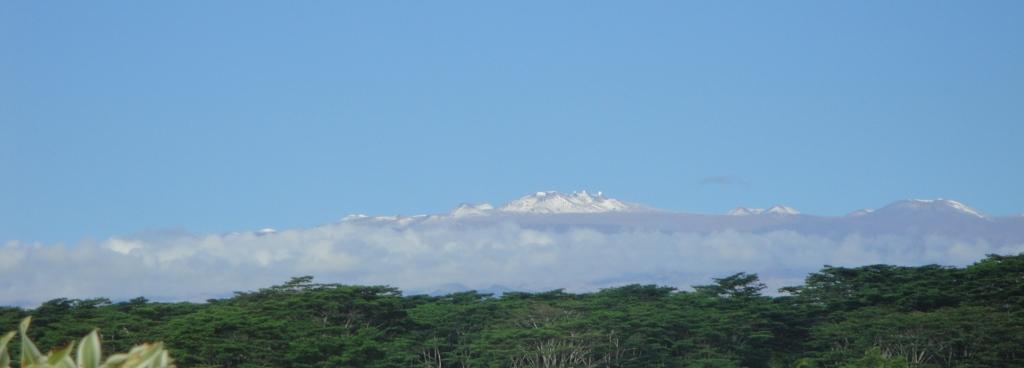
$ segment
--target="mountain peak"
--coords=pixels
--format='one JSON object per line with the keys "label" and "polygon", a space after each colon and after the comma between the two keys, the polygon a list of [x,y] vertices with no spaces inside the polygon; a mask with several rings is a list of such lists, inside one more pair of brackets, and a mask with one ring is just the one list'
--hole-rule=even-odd
{"label": "mountain peak", "polygon": [[782,205],[775,205],[764,211],[764,213],[768,214],[783,215],[797,215],[801,213],[794,208]]}
{"label": "mountain peak", "polygon": [[791,207],[780,205],[775,205],[767,209],[740,207],[735,208],[726,213],[730,216],[739,216],[762,215],[766,214],[777,215],[798,215],[800,212]]}
{"label": "mountain peak", "polygon": [[881,212],[928,211],[938,213],[953,213],[980,218],[988,218],[984,214],[960,202],[953,200],[939,198],[937,199],[912,199],[897,201],[879,210]]}
{"label": "mountain peak", "polygon": [[859,217],[867,215],[873,213],[874,211],[873,209],[865,208],[853,211],[847,214],[846,217]]}
{"label": "mountain peak", "polygon": [[471,216],[479,216],[488,214],[494,210],[494,206],[488,203],[474,204],[463,203],[449,212],[449,216],[456,218]]}
{"label": "mountain peak", "polygon": [[732,216],[742,216],[757,215],[763,213],[765,210],[762,208],[755,208],[737,207],[727,212],[727,215]]}
{"label": "mountain peak", "polygon": [[565,194],[554,191],[544,191],[522,197],[506,204],[499,209],[503,212],[550,214],[559,213],[592,213],[640,211],[646,208],[636,204],[623,202],[615,199],[605,197],[602,192],[591,194],[584,190],[569,194]]}

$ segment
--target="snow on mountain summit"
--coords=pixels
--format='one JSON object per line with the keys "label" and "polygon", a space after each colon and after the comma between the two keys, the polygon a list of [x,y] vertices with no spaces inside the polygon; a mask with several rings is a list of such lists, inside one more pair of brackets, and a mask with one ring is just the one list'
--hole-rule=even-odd
{"label": "snow on mountain summit", "polygon": [[594,213],[651,211],[652,209],[642,205],[625,202],[606,197],[600,192],[593,194],[583,191],[565,194],[554,191],[545,191],[525,196],[510,202],[499,208],[487,203],[472,204],[468,203],[461,204],[444,215],[390,216],[369,216],[361,214],[345,216],[340,222],[371,223],[388,223],[409,224],[434,221],[444,219],[458,219],[482,217],[500,214],[511,214],[516,215],[527,214]]}
{"label": "snow on mountain summit", "polygon": [[775,205],[764,211],[764,213],[768,214],[783,215],[797,215],[801,213],[794,208],[782,205]]}
{"label": "snow on mountain summit", "polygon": [[763,208],[755,208],[737,207],[727,212],[727,215],[732,216],[745,216],[761,214],[765,211]]}
{"label": "snow on mountain summit", "polygon": [[545,214],[568,213],[593,213],[641,211],[647,209],[640,205],[629,203],[606,197],[600,191],[593,195],[585,191],[581,191],[570,194],[565,194],[553,191],[546,191],[528,195],[508,203],[499,209],[503,212]]}
{"label": "snow on mountain summit", "polygon": [[456,218],[471,216],[478,216],[485,215],[494,210],[494,206],[488,203],[474,204],[468,204],[464,203],[453,209],[449,212],[449,216]]}
{"label": "snow on mountain summit", "polygon": [[984,214],[960,202],[953,200],[938,198],[940,199],[913,199],[897,201],[877,211],[881,213],[904,212],[912,211],[917,212],[924,211],[936,213],[955,213],[980,218],[988,218]]}
{"label": "snow on mountain summit", "polygon": [[874,210],[869,208],[863,208],[865,209],[861,209],[853,211],[847,214],[846,217],[859,217],[868,215],[874,212]]}
{"label": "snow on mountain summit", "polygon": [[780,205],[776,205],[767,209],[757,208],[738,207],[727,212],[727,215],[732,216],[744,216],[770,214],[771,215],[798,215],[800,212],[791,207]]}
{"label": "snow on mountain summit", "polygon": [[[398,223],[407,224],[440,221],[447,219],[455,220],[472,218],[479,219],[494,216],[501,219],[506,219],[510,216],[542,214],[650,213],[659,213],[670,217],[673,212],[666,212],[642,205],[606,197],[602,192],[593,193],[579,191],[568,194],[555,191],[544,191],[534,193],[509,202],[499,207],[486,203],[472,204],[464,203],[444,214],[408,216],[369,216],[361,214],[347,216],[340,221],[345,222],[372,223]],[[954,216],[991,220],[988,216],[960,202],[946,199],[908,199],[894,202],[877,210],[865,209],[858,210],[840,217],[850,219],[857,218],[861,221],[894,217],[910,219],[930,218]],[[737,207],[727,212],[727,216],[752,216],[764,218],[792,216],[794,220],[802,213],[791,207],[783,205],[775,205],[768,208]],[[268,229],[260,232],[265,234],[273,232]]]}

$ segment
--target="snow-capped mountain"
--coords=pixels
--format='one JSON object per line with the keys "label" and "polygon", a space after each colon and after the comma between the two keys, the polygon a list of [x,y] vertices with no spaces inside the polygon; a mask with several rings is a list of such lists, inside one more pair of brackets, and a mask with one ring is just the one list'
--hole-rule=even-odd
{"label": "snow-capped mountain", "polygon": [[968,216],[982,219],[987,218],[983,213],[957,201],[939,198],[930,200],[922,199],[915,199],[903,200],[892,203],[874,212],[874,214],[900,214],[904,215],[912,213],[953,214]]}
{"label": "snow-capped mountain", "polygon": [[470,216],[482,216],[494,212],[494,206],[488,203],[476,204],[466,204],[464,203],[453,209],[449,212],[449,216],[453,218],[458,218]]}
{"label": "snow-capped mountain", "polygon": [[549,214],[568,213],[593,213],[646,211],[646,207],[636,204],[628,203],[605,197],[600,191],[593,195],[584,190],[570,194],[564,194],[554,191],[538,192],[508,203],[501,207],[499,211],[517,213]]}
{"label": "snow-capped mountain", "polygon": [[342,222],[373,226],[395,226],[404,228],[414,226],[491,226],[495,224],[514,224],[521,227],[570,229],[581,227],[613,232],[628,229],[637,229],[694,233],[733,231],[761,233],[779,231],[788,231],[832,238],[840,238],[854,234],[891,235],[920,237],[937,235],[966,239],[988,239],[994,242],[1014,241],[1024,245],[1024,217],[1011,216],[990,217],[962,203],[946,199],[923,200],[917,199],[897,201],[876,210],[864,209],[855,211],[843,216],[823,216],[802,214],[792,207],[777,205],[765,209],[744,207],[735,208],[724,215],[712,215],[666,211],[607,197],[599,192],[594,194],[584,191],[567,194],[551,191],[544,191],[524,196],[500,206],[488,204],[462,204],[443,214],[405,216],[381,216],[351,215],[344,218]]}
{"label": "snow-capped mountain", "polygon": [[425,221],[431,221],[487,218],[489,216],[508,216],[546,214],[592,214],[615,213],[655,212],[652,208],[637,204],[625,202],[615,199],[606,197],[600,192],[592,194],[584,190],[567,194],[554,191],[537,192],[509,202],[498,208],[488,203],[471,204],[464,203],[441,215],[385,216],[369,216],[362,214],[349,215],[342,218],[341,222],[367,222],[408,224]]}
{"label": "snow-capped mountain", "polygon": [[769,214],[770,215],[798,215],[800,212],[791,207],[780,205],[776,205],[767,209],[757,208],[738,207],[727,212],[727,215],[732,216],[740,216],[763,215]]}
{"label": "snow-capped mountain", "polygon": [[847,214],[846,217],[858,217],[867,215],[873,213],[874,211],[873,209],[865,208],[866,209],[861,209],[853,211]]}
{"label": "snow-capped mountain", "polygon": [[727,215],[732,216],[745,216],[761,214],[765,211],[763,208],[755,208],[737,207],[727,212]]}
{"label": "snow-capped mountain", "polygon": [[801,213],[794,208],[782,205],[775,205],[766,210],[763,212],[767,214],[782,215],[797,215]]}
{"label": "snow-capped mountain", "polygon": [[[489,203],[471,204],[465,203],[454,208],[446,214],[405,216],[369,216],[362,214],[350,215],[343,217],[342,222],[357,221],[389,222],[398,221],[408,223],[429,220],[499,217],[503,218],[542,214],[575,214],[580,215],[603,214],[616,214],[638,219],[642,217],[645,221],[682,216],[694,216],[690,214],[657,210],[651,207],[607,197],[601,192],[592,194],[584,190],[567,194],[554,191],[537,192],[509,202],[497,208]],[[789,206],[777,205],[767,208],[737,207],[727,212],[726,217],[758,216],[762,217],[774,224],[791,221],[801,217],[808,219],[845,219],[862,221],[868,219],[905,222],[919,219],[933,221],[940,218],[959,217],[993,220],[981,212],[957,201],[946,199],[910,199],[893,202],[877,210],[867,209],[860,209],[838,217],[816,216],[796,216],[802,213]]]}

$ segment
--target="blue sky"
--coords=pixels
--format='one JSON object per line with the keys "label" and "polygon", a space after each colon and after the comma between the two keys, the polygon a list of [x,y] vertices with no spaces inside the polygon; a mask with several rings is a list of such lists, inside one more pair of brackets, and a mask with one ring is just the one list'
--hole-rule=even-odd
{"label": "blue sky", "polygon": [[614,197],[678,211],[723,212],[732,207],[788,204],[806,213],[835,215],[904,198],[952,197],[996,216],[1024,212],[1024,41],[1024,3],[1015,1],[721,2],[517,2],[499,5],[476,2],[182,2],[166,3],[112,2],[5,2],[0,5],[0,240],[69,242],[158,229],[218,232],[266,227],[293,228],[334,221],[348,213],[403,214],[442,212],[461,202],[503,202],[537,190],[602,190]]}

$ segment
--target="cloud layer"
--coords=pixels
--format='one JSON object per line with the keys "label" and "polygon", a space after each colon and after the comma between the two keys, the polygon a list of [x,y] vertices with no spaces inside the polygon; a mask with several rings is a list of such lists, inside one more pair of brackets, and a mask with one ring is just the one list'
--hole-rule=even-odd
{"label": "cloud layer", "polygon": [[8,242],[0,247],[0,305],[34,305],[53,298],[111,297],[115,300],[143,296],[158,300],[203,300],[281,283],[294,275],[314,275],[319,281],[355,284],[389,284],[410,292],[431,292],[452,284],[475,288],[499,286],[523,290],[562,288],[576,292],[629,283],[656,283],[684,288],[739,271],[759,273],[772,288],[799,283],[805,275],[826,264],[853,266],[878,263],[909,265],[930,264],[967,265],[989,253],[1014,254],[1024,251],[1024,244],[992,244],[983,240],[967,241],[935,236],[868,236],[853,234],[833,239],[783,230],[761,233],[740,232],[731,230],[704,233],[639,230],[600,231],[586,226],[544,230],[506,222],[468,226],[454,221],[412,226],[342,222],[318,227],[265,234],[241,233],[210,235],[171,233],[118,237],[99,243],[70,246]]}

